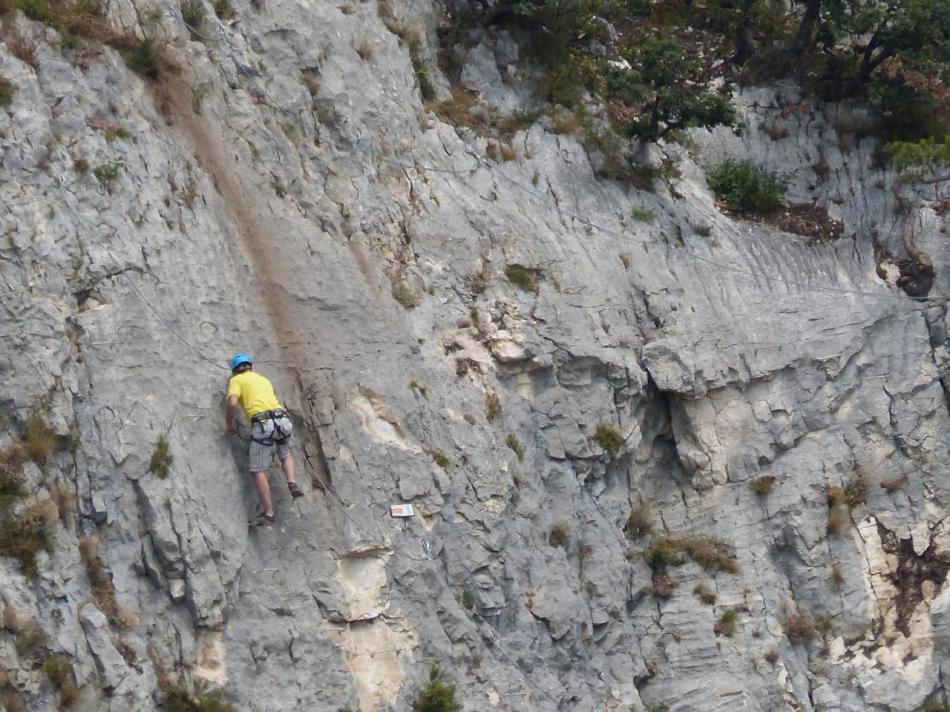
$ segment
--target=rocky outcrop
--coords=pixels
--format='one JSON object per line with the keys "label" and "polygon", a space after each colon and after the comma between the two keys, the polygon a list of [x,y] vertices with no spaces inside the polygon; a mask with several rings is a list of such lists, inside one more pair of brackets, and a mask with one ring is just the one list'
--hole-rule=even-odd
{"label": "rocky outcrop", "polygon": [[[371,4],[277,3],[235,4],[237,17],[222,22],[209,10],[197,40],[190,37],[177,6],[118,2],[109,12],[116,25],[156,34],[178,71],[150,84],[129,71],[112,48],[61,51],[54,31],[18,18],[35,45],[33,66],[0,47],[0,72],[17,86],[14,101],[0,113],[4,239],[0,242],[3,447],[20,441],[30,414],[40,413],[62,446],[23,468],[26,490],[39,501],[66,491],[56,545],[28,579],[13,558],[0,559],[2,605],[43,629],[45,642],[30,654],[12,622],[0,636],[7,690],[37,709],[54,709],[57,697],[37,662],[52,653],[70,656],[81,710],[153,709],[169,681],[205,680],[241,710],[406,710],[434,661],[454,680],[466,709],[573,710],[631,709],[912,711],[941,687],[946,642],[948,435],[944,184],[923,186],[897,206],[894,171],[875,166],[873,141],[849,136],[854,109],[812,106],[787,85],[738,94],[747,129],[690,132],[691,150],[672,143],[655,149],[681,176],[652,193],[597,178],[578,138],[549,131],[545,119],[515,133],[513,161],[489,159],[487,138],[441,121],[420,101],[408,49]],[[247,529],[255,501],[241,442],[222,438],[226,358],[235,351],[250,351],[292,412],[306,497],[296,503],[277,485],[278,527]],[[721,214],[706,185],[702,168],[726,158],[747,159],[788,173],[790,201],[818,205],[844,226],[838,241],[817,242]],[[518,53],[504,36],[471,51],[461,81],[475,90],[507,74]],[[96,535],[125,623],[108,615],[78,551],[80,538]],[[900,288],[901,270],[880,269],[876,243],[900,259],[931,260],[934,283],[913,298]],[[397,20],[422,27],[426,53],[435,48],[433,7],[394,6]],[[525,98],[499,87],[481,98],[507,114]],[[150,464],[159,437],[167,440],[173,461],[164,480]],[[505,272],[512,264],[530,272],[537,289],[519,289]],[[412,502],[415,518],[391,519],[389,504]],[[632,217],[648,207],[652,223]]]}

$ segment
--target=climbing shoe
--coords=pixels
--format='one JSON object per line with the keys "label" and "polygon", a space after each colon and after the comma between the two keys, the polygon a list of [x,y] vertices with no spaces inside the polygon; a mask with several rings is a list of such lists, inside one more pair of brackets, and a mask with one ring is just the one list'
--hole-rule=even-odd
{"label": "climbing shoe", "polygon": [[292,482],[288,484],[288,488],[291,494],[294,499],[304,496],[304,493],[296,482]]}
{"label": "climbing shoe", "polygon": [[268,515],[263,513],[258,516],[256,520],[250,522],[251,525],[256,526],[270,526],[274,524],[276,520],[275,515]]}

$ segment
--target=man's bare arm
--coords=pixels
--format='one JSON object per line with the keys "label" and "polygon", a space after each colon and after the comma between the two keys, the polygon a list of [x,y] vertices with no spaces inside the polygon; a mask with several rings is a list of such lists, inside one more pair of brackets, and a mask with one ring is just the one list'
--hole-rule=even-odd
{"label": "man's bare arm", "polygon": [[233,395],[228,398],[226,418],[226,427],[225,436],[235,434],[233,423],[237,410],[238,402],[238,395]]}

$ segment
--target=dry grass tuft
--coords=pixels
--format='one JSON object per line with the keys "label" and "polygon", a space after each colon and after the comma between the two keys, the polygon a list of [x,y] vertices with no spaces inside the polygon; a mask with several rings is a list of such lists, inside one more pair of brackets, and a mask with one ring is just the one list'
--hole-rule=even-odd
{"label": "dry grass tuft", "polygon": [[640,505],[632,509],[627,519],[624,529],[625,533],[632,538],[636,538],[645,534],[652,533],[655,525],[655,518],[651,507],[645,503]]}
{"label": "dry grass tuft", "polygon": [[785,633],[791,643],[803,645],[808,643],[814,639],[817,632],[814,620],[810,614],[801,610],[799,610],[788,615],[785,619],[782,624]]}
{"label": "dry grass tuft", "polygon": [[838,536],[844,533],[850,528],[851,521],[848,508],[845,505],[839,504],[834,506],[829,510],[826,530],[829,535],[834,535]]}
{"label": "dry grass tuft", "polygon": [[711,590],[704,582],[700,582],[693,588],[693,593],[703,604],[714,605],[717,599],[716,593]]}
{"label": "dry grass tuft", "polygon": [[368,39],[363,39],[356,49],[357,53],[362,60],[366,61],[371,59],[374,55],[374,48]]}
{"label": "dry grass tuft", "polygon": [[55,505],[50,499],[28,502],[16,511],[10,503],[0,512],[0,555],[17,559],[25,576],[31,578],[37,574],[37,556],[40,551],[51,552],[55,541],[54,529],[58,514]]}
{"label": "dry grass tuft", "polygon": [[42,466],[56,447],[56,437],[54,432],[48,427],[46,422],[40,414],[34,413],[26,420],[24,438],[22,444],[23,450],[27,457]]}
{"label": "dry grass tuft", "polygon": [[502,412],[502,408],[500,399],[497,393],[492,390],[488,390],[485,395],[485,414],[487,420],[491,421],[500,416]]}
{"label": "dry grass tuft", "polygon": [[909,478],[905,475],[898,478],[882,481],[879,485],[890,494],[893,494],[904,489],[909,483]]}
{"label": "dry grass tuft", "polygon": [[91,582],[91,591],[93,599],[98,607],[106,617],[113,629],[127,629],[133,627],[136,623],[136,617],[118,604],[111,574],[106,567],[104,562],[99,555],[100,539],[94,535],[79,540],[79,550]]}
{"label": "dry grass tuft", "polygon": [[548,542],[552,547],[563,546],[568,540],[570,532],[569,524],[565,521],[559,521],[553,525],[549,535]]}
{"label": "dry grass tuft", "polygon": [[22,619],[11,606],[5,606],[3,613],[3,626],[14,635],[16,652],[20,657],[33,659],[43,656],[47,643],[47,636],[34,619]]}
{"label": "dry grass tuft", "polygon": [[653,575],[652,580],[652,584],[650,590],[651,595],[657,598],[666,599],[670,598],[678,587],[678,583],[668,575],[664,573],[658,573]]}

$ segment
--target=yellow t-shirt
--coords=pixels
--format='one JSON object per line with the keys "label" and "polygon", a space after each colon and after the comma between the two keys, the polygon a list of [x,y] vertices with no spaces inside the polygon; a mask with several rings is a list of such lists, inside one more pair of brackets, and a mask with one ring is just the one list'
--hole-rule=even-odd
{"label": "yellow t-shirt", "polygon": [[237,395],[240,404],[248,418],[262,412],[274,410],[283,410],[283,407],[277,399],[271,382],[263,376],[253,371],[248,371],[231,377],[228,388],[228,397]]}

